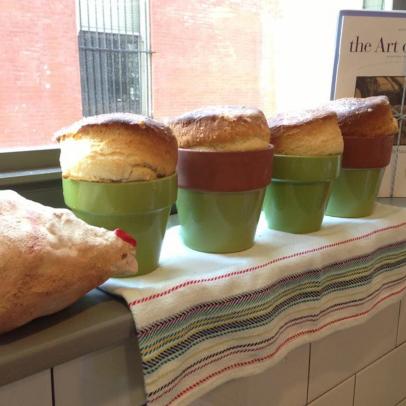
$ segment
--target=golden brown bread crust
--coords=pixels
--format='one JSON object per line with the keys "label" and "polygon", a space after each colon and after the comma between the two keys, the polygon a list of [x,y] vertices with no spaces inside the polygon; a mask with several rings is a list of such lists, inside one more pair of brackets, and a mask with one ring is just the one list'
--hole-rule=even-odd
{"label": "golden brown bread crust", "polygon": [[360,136],[371,137],[392,135],[397,132],[398,128],[397,123],[393,116],[388,98],[385,96],[374,96],[366,98],[342,98],[330,102],[325,106],[331,109],[337,113],[339,125],[343,136]]}
{"label": "golden brown bread crust", "polygon": [[171,175],[175,172],[177,160],[177,142],[169,127],[157,121],[144,116],[127,113],[113,113],[85,118],[57,132],[55,138],[59,141],[61,148],[61,165],[64,178],[101,182],[123,182],[141,180],[150,180]]}
{"label": "golden brown bread crust", "polygon": [[298,112],[281,113],[274,117],[269,119],[268,122],[272,135],[272,143],[274,147],[275,154],[306,156],[314,156],[338,154],[342,153],[343,149],[343,140],[340,130],[338,126],[337,117],[334,112],[324,109],[315,109]]}
{"label": "golden brown bread crust", "polygon": [[241,151],[247,150],[266,149],[270,141],[270,132],[264,114],[259,109],[242,106],[210,106],[189,112],[174,118],[169,121],[168,125],[172,130],[178,141],[179,147],[206,150]]}
{"label": "golden brown bread crust", "polygon": [[26,323],[35,318],[56,312],[71,304],[90,290],[98,286],[111,276],[135,273],[137,269],[133,247],[116,236],[114,232],[91,226],[75,217],[70,211],[63,209],[53,209],[23,198],[14,191],[0,191],[0,333],[10,330]]}

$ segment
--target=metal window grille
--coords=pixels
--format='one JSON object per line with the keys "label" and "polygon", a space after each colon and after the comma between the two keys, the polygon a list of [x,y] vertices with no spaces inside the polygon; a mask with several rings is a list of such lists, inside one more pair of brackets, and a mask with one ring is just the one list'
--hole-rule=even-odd
{"label": "metal window grille", "polygon": [[363,9],[382,10],[384,10],[385,6],[385,0],[363,0]]}
{"label": "metal window grille", "polygon": [[[78,0],[77,6],[78,22],[78,39],[83,115],[86,116],[104,113],[117,112],[149,113],[149,62],[150,52],[148,48],[147,34],[140,29],[146,26],[146,17],[142,9],[142,0]],[[141,21],[143,17],[145,21]]]}

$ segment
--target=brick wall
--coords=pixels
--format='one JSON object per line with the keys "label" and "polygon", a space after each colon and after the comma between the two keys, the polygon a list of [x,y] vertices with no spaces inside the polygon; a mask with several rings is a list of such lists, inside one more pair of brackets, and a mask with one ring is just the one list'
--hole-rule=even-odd
{"label": "brick wall", "polygon": [[82,116],[78,53],[76,34],[75,1],[17,0],[2,0],[3,11],[0,15],[0,55],[0,69],[1,73],[0,84],[0,148],[6,147],[31,146],[49,144],[54,131]]}
{"label": "brick wall", "polygon": [[262,31],[261,16],[262,10],[262,0],[203,0],[170,0],[151,0],[151,46],[154,53],[152,57],[152,95],[153,113],[155,117],[169,116],[205,105],[220,104],[242,104],[261,107],[263,90],[261,86]]}

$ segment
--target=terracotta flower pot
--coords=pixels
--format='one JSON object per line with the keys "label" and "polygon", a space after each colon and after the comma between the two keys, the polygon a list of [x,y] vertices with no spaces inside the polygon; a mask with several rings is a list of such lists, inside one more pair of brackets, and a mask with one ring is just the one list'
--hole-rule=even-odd
{"label": "terracotta flower pot", "polygon": [[254,243],[255,233],[260,214],[266,187],[271,180],[271,174],[273,151],[273,146],[265,150],[237,152],[216,152],[179,149],[178,166],[179,186],[177,204],[182,239],[187,246],[195,250],[214,253],[238,252],[250,248]]}

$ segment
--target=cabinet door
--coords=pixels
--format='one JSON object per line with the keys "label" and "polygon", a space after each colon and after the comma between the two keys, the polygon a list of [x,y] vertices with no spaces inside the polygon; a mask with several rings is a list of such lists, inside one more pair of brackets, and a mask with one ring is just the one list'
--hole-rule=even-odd
{"label": "cabinet door", "polygon": [[145,400],[140,358],[135,340],[131,340],[124,345],[92,353],[61,365],[54,368],[54,382],[55,406],[87,406],[91,405],[104,406],[135,406],[144,404]]}
{"label": "cabinet door", "polygon": [[36,374],[0,387],[0,405],[15,406],[52,406],[52,394],[50,370],[46,370]]}

